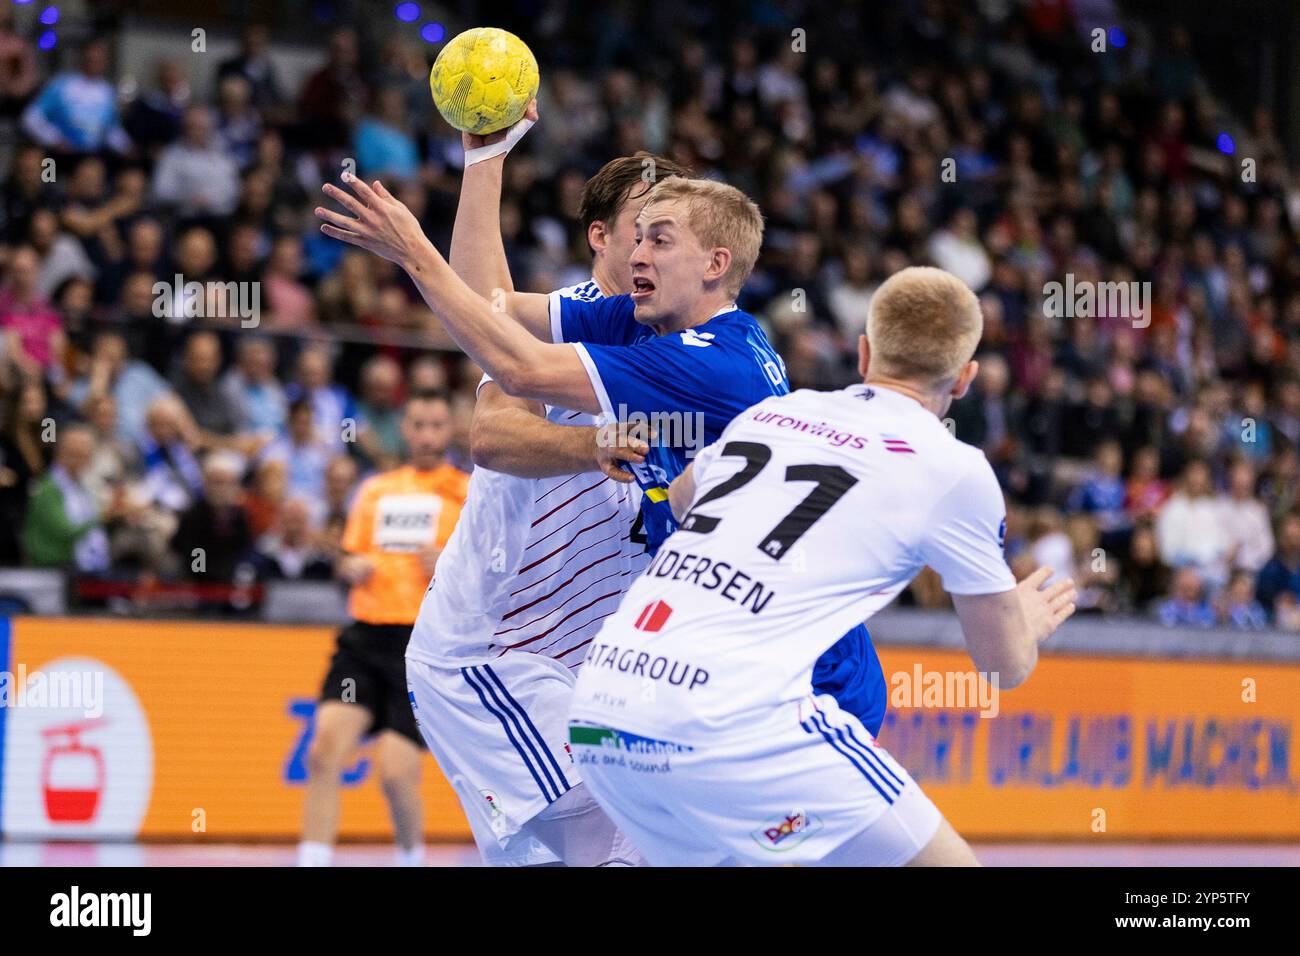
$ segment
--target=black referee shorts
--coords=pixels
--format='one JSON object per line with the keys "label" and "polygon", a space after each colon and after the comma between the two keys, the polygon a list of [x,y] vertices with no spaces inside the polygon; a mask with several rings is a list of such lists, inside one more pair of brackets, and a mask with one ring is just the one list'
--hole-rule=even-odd
{"label": "black referee shorts", "polygon": [[420,747],[424,746],[409,699],[406,680],[405,653],[412,626],[353,622],[339,632],[334,654],[319,697],[319,702],[336,701],[360,705],[371,713],[372,721],[367,736],[389,728],[407,737]]}

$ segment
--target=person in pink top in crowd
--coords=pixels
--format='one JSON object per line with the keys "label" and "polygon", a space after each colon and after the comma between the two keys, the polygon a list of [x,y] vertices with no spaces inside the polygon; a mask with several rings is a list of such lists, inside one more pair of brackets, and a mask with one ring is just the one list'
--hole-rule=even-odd
{"label": "person in pink top in crowd", "polygon": [[27,375],[39,379],[48,374],[57,380],[64,342],[61,318],[50,301],[36,291],[40,262],[36,251],[29,246],[20,246],[11,255],[6,283],[0,291],[0,327],[4,330],[5,352]]}

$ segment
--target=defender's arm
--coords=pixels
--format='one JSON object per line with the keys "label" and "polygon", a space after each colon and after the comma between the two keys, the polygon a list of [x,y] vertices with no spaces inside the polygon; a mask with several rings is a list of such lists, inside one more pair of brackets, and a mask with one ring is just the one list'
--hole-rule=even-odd
{"label": "defender's arm", "polygon": [[508,396],[491,381],[480,387],[470,432],[471,457],[476,465],[519,477],[540,478],[597,470],[623,484],[635,481],[633,474],[618,466],[620,461],[643,462],[650,448],[642,438],[615,427],[573,426],[553,423],[542,417],[542,408],[538,403]]}

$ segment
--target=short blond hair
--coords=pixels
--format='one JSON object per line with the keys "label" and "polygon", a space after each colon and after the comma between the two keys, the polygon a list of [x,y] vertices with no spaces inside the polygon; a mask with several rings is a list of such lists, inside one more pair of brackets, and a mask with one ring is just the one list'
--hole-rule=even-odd
{"label": "short blond hair", "polygon": [[661,180],[646,196],[645,205],[683,200],[686,211],[686,224],[704,248],[725,247],[731,252],[731,265],[723,279],[728,294],[737,295],[755,266],[761,246],[764,225],[759,207],[739,189],[716,181],[675,177]]}
{"label": "short blond hair", "polygon": [[956,378],[964,364],[972,358],[982,334],[982,317],[977,297],[967,285],[951,273],[932,267],[909,267],[899,271],[882,283],[871,300],[866,328],[873,369],[881,374],[898,379],[913,381],[928,387],[938,387]]}

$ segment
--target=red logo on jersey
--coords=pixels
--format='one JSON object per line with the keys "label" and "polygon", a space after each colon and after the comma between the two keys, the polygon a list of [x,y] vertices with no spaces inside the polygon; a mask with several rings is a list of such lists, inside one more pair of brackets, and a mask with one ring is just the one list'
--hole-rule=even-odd
{"label": "red logo on jersey", "polygon": [[638,617],[634,625],[638,629],[649,632],[656,632],[660,630],[668,619],[672,612],[672,608],[661,600],[656,600],[645,607]]}

